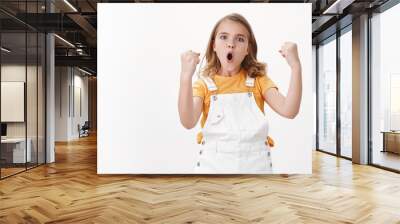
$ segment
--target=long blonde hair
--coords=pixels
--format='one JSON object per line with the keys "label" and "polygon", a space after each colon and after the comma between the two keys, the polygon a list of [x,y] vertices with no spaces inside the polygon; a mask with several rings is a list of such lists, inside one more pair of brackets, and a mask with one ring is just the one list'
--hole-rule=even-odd
{"label": "long blonde hair", "polygon": [[241,68],[246,70],[249,76],[254,78],[257,76],[262,76],[266,74],[266,64],[257,61],[257,45],[255,37],[250,25],[246,19],[241,15],[236,13],[232,13],[222,18],[217,22],[212,31],[209,39],[205,56],[207,63],[205,67],[202,71],[202,76],[208,77],[212,77],[218,72],[221,67],[220,62],[213,48],[214,43],[217,30],[218,26],[225,20],[230,20],[242,24],[247,30],[249,34],[249,40],[248,47],[249,51],[244,59],[241,64]]}

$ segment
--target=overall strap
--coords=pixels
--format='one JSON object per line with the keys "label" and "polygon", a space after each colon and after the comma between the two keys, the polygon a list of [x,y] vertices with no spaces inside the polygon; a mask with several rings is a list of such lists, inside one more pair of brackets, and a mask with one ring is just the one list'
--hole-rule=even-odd
{"label": "overall strap", "polygon": [[207,87],[210,92],[212,91],[216,91],[217,89],[217,87],[213,80],[209,77],[201,77],[202,80],[206,83]]}
{"label": "overall strap", "polygon": [[255,78],[253,78],[248,75],[247,74],[246,82],[246,86],[249,87],[254,87]]}

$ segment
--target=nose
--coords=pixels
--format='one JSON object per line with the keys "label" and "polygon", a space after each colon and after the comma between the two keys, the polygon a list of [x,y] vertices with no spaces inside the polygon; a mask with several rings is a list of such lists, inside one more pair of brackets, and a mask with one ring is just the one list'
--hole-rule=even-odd
{"label": "nose", "polygon": [[232,40],[228,40],[227,43],[227,47],[230,48],[234,48],[235,44],[234,45],[234,40],[230,39]]}

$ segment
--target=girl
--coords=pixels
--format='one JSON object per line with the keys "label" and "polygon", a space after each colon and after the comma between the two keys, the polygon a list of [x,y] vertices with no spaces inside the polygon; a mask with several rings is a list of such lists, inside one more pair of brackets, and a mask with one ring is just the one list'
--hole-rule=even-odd
{"label": "girl", "polygon": [[302,93],[301,66],[297,51],[296,43],[285,42],[279,51],[286,60],[291,69],[291,78],[289,88],[286,96],[282,95],[276,86],[266,74],[265,64],[257,61],[257,44],[250,25],[244,17],[238,14],[230,14],[219,20],[212,30],[205,56],[208,63],[202,72],[202,76],[192,85],[192,77],[200,60],[199,53],[188,51],[181,55],[181,70],[178,108],[181,122],[184,127],[188,129],[195,127],[201,114],[203,114],[201,122],[202,132],[197,136],[202,148],[199,152],[199,159],[195,166],[195,172],[200,173],[272,173],[272,163],[270,157],[270,146],[274,143],[268,138],[268,124],[264,114],[264,101],[277,113],[284,117],[292,119],[298,114]]}

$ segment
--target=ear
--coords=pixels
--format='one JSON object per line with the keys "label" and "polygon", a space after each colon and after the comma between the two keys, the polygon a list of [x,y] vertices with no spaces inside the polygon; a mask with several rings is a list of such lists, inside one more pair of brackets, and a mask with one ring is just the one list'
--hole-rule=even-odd
{"label": "ear", "polygon": [[248,43],[246,51],[246,56],[249,54],[250,46]]}

